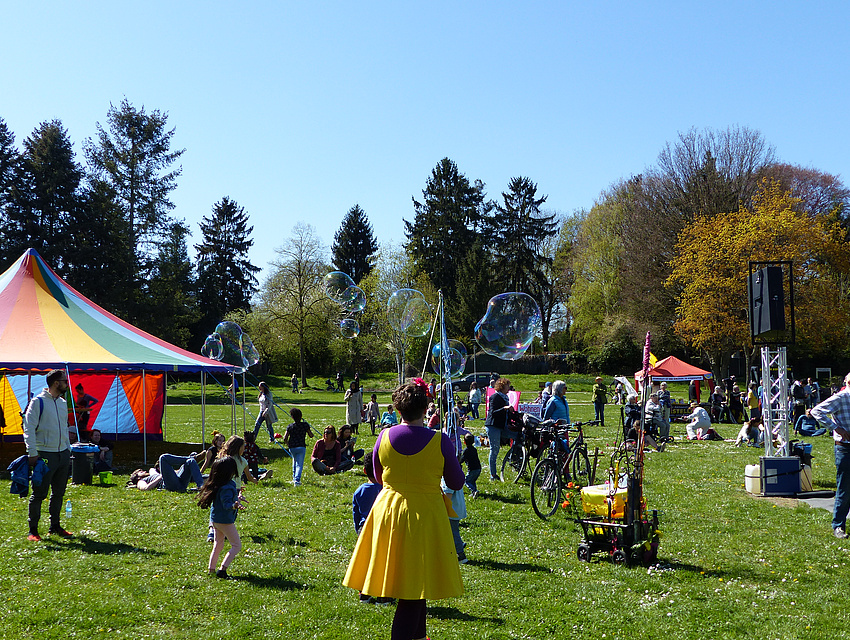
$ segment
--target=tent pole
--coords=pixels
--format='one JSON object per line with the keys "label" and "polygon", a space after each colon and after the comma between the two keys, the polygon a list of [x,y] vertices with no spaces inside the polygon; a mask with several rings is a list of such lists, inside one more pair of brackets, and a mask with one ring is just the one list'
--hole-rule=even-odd
{"label": "tent pole", "polygon": [[163,390],[163,397],[164,401],[163,406],[163,414],[162,427],[163,441],[167,441],[167,391],[168,387],[167,380],[167,370],[163,375],[164,380],[163,381],[164,385]]}
{"label": "tent pole", "polygon": [[[71,404],[74,416],[74,426],[77,436],[77,441],[80,442],[81,440],[80,433],[77,421],[77,417],[74,402],[73,392],[70,392]],[[69,368],[66,362],[65,368],[66,376],[68,380],[68,386],[69,392],[71,388]]]}
{"label": "tent pole", "polygon": [[144,460],[146,466],[147,464],[147,448],[146,425],[147,418],[146,403],[146,380],[145,371],[146,370],[142,369],[143,397],[143,414],[142,418],[143,422],[142,427],[143,427],[142,431],[144,447]]}
{"label": "tent pole", "polygon": [[202,384],[201,392],[202,432],[202,436],[201,443],[203,447],[205,444],[205,393],[206,375],[206,371],[202,369],[201,374],[201,386]]}
{"label": "tent pole", "polygon": [[243,370],[242,375],[242,391],[243,421],[243,433],[246,429],[246,415],[247,411],[246,406],[246,394],[245,390],[246,380],[245,370]]}

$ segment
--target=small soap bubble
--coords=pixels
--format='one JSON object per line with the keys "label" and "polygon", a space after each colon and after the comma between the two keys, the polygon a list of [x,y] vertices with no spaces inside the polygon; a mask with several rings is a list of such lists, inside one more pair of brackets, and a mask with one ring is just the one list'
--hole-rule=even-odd
{"label": "small soap bubble", "polygon": [[411,337],[420,337],[427,334],[431,325],[431,309],[424,296],[420,291],[413,289],[399,289],[390,296],[387,305],[387,317],[390,324],[395,330]]}
{"label": "small soap bubble", "polygon": [[351,286],[343,292],[340,303],[344,311],[348,313],[355,313],[362,312],[366,307],[366,297],[364,292],[359,287]]}
{"label": "small soap bubble", "polygon": [[475,338],[482,350],[503,360],[515,360],[521,357],[531,344],[542,325],[540,309],[536,301],[529,294],[518,292],[509,292],[497,295],[490,299],[484,316],[475,327]]}
{"label": "small soap bubble", "polygon": [[[462,342],[451,339],[448,342],[449,362],[448,377],[454,378],[458,376],[464,371],[467,357],[467,351],[465,346]],[[434,371],[440,373],[440,362],[442,355],[441,345],[437,344],[432,349],[432,366]]]}
{"label": "small soap bubble", "polygon": [[340,323],[340,331],[344,338],[355,338],[359,336],[360,328],[358,321],[353,318],[345,318]]}
{"label": "small soap bubble", "polygon": [[221,338],[218,334],[214,333],[209,335],[208,335],[201,349],[201,354],[205,357],[215,360],[220,360],[223,356],[224,350]]}
{"label": "small soap bubble", "polygon": [[334,271],[327,274],[324,279],[324,283],[326,295],[332,300],[341,304],[345,302],[343,296],[347,290],[355,285],[351,277],[343,272],[339,271]]}

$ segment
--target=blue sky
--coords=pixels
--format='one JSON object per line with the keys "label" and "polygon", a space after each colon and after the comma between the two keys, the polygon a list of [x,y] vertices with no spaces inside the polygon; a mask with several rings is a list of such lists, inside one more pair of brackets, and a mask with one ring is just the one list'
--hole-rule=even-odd
{"label": "blue sky", "polygon": [[173,213],[188,222],[198,243],[198,223],[224,195],[244,206],[255,228],[251,261],[265,269],[298,221],[312,224],[328,246],[350,206],[363,206],[381,242],[403,241],[403,219],[413,220],[411,196],[420,197],[430,172],[442,157],[450,157],[470,180],[484,180],[489,198],[497,198],[512,176],[528,175],[548,197],[547,208],[565,213],[590,206],[604,188],[653,164],[664,144],[690,128],[744,126],[759,130],[783,160],[850,178],[848,108],[850,2],[601,2],[271,2],[237,3],[151,0],[145,3],[55,1],[6,3],[0,45],[0,113],[20,143],[41,122],[59,117],[68,130],[82,163],[81,143],[124,97],[136,106],[168,112],[176,148],[185,148]]}

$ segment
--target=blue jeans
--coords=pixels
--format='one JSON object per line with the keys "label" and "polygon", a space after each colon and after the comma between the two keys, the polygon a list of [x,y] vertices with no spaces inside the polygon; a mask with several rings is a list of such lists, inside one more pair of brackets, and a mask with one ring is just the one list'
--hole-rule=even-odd
{"label": "blue jeans", "polygon": [[499,478],[499,473],[497,467],[497,462],[501,438],[510,439],[515,439],[520,435],[506,428],[486,426],[487,435],[490,441],[489,467],[491,478]]}
{"label": "blue jeans", "polygon": [[254,437],[256,442],[256,437],[260,429],[261,424],[265,421],[269,433],[270,441],[272,444],[275,440],[274,435],[274,429],[273,424],[270,419],[265,418],[261,412],[257,418],[254,428]]}
{"label": "blue jeans", "polygon": [[850,511],[850,445],[835,444],[835,461],[837,473],[836,482],[836,490],[832,526],[834,528],[845,528],[848,511]]}
{"label": "blue jeans", "polygon": [[453,539],[456,551],[458,555],[462,553],[464,549],[463,542],[460,535],[459,524],[460,526],[460,520],[456,518],[451,518],[449,519],[453,536]]}
{"label": "blue jeans", "polygon": [[481,472],[481,468],[469,470],[465,477],[465,485],[469,488],[471,492],[477,492],[477,487],[476,482]]}
{"label": "blue jeans", "polygon": [[306,447],[300,447],[292,448],[289,449],[293,459],[293,478],[294,484],[299,485],[301,484],[301,480],[306,452]]}
{"label": "blue jeans", "polygon": [[[163,484],[166,490],[178,492],[186,492],[190,480],[194,481],[199,488],[204,484],[204,479],[196,460],[191,456],[186,457],[169,454],[162,454],[159,459],[159,468],[163,478]],[[179,468],[175,472],[175,467]]]}
{"label": "blue jeans", "polygon": [[471,419],[478,420],[479,418],[479,403],[472,403],[470,404],[471,410],[470,408],[471,414]]}
{"label": "blue jeans", "polygon": [[604,426],[604,414],[605,402],[594,402],[595,414],[595,420],[599,420],[601,425]]}

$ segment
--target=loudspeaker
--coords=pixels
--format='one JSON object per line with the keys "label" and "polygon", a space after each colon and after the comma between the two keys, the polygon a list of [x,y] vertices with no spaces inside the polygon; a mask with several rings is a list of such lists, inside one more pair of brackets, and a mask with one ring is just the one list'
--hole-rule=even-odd
{"label": "loudspeaker", "polygon": [[785,331],[785,320],[783,274],[783,267],[769,266],[754,272],[749,277],[748,286],[751,336],[755,336],[772,331]]}

